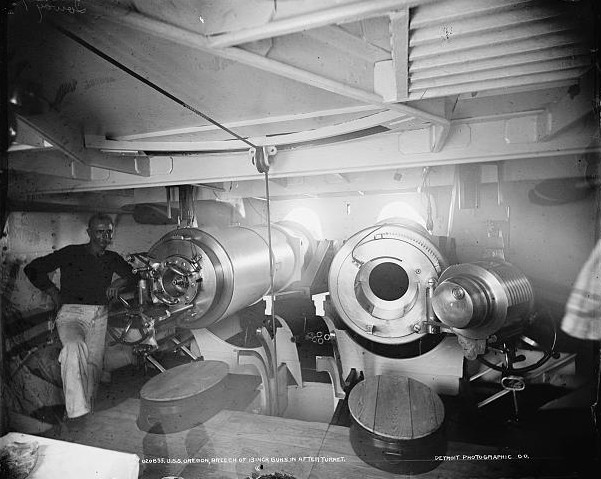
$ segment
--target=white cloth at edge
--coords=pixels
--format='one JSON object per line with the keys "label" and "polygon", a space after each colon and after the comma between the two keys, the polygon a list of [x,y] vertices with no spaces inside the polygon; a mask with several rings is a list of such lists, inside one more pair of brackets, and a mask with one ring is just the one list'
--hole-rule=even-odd
{"label": "white cloth at edge", "polygon": [[562,330],[571,336],[582,339],[601,340],[601,240],[599,240],[579,274],[566,305],[565,315],[562,321]]}
{"label": "white cloth at edge", "polygon": [[126,453],[114,451],[41,437],[13,432],[0,438],[0,446],[14,442],[25,443],[35,441],[39,444],[37,463],[27,479],[47,479],[51,478],[70,479],[137,479],[139,474],[139,457],[135,454]]}

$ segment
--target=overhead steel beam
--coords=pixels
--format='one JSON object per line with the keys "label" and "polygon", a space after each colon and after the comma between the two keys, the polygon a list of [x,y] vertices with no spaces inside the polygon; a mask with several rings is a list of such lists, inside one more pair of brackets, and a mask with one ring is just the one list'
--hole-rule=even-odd
{"label": "overhead steel beam", "polygon": [[451,130],[451,126],[443,125],[445,126],[437,125],[432,125],[431,128],[432,135],[433,137],[431,149],[434,152],[440,152],[442,149],[449,135]]}
{"label": "overhead steel beam", "polygon": [[[167,141],[145,140],[114,140],[95,135],[85,135],[85,141],[86,147],[108,150],[161,151],[178,151],[182,152],[191,151],[227,151],[247,149],[247,145],[237,139],[203,141]],[[334,138],[375,127],[399,119],[402,115],[393,111],[383,111],[372,115],[342,123],[296,133],[291,133],[249,139],[257,146],[272,145],[288,145],[327,138]]]}
{"label": "overhead steel beam", "polygon": [[224,58],[277,75],[287,78],[369,104],[410,115],[423,120],[443,125],[449,123],[445,118],[422,111],[404,104],[394,104],[385,103],[382,97],[373,92],[363,90],[275,60],[238,48],[213,48],[204,36],[146,16],[138,13],[112,7],[109,9],[99,5],[90,4],[90,9],[103,14],[106,20],[166,39],[178,44]]}
{"label": "overhead steel beam", "polygon": [[224,48],[259,40],[293,33],[334,24],[357,21],[384,15],[395,10],[430,3],[437,0],[372,0],[370,1],[360,1],[350,4],[321,10],[275,21],[257,27],[249,28],[234,32],[221,34],[210,40],[209,44],[210,48]]}
{"label": "overhead steel beam", "polygon": [[590,114],[593,109],[594,101],[593,80],[591,75],[587,75],[581,78],[577,91],[570,91],[559,100],[546,108],[544,112],[539,115],[539,139],[545,141],[552,138],[586,116]]}
{"label": "overhead steel beam", "polygon": [[391,59],[391,52],[369,42],[350,33],[336,25],[331,25],[326,27],[314,28],[304,31],[304,35],[330,45],[343,52],[368,61],[372,63]]}
{"label": "overhead steel beam", "polygon": [[[92,213],[97,212],[116,215],[123,214],[122,208],[108,206],[102,203],[92,202],[84,204],[66,204],[59,201],[15,201],[11,199],[8,203],[9,209],[14,212],[33,212],[56,213]],[[43,329],[47,329],[46,324]]]}
{"label": "overhead steel beam", "polygon": [[406,101],[408,97],[409,79],[409,9],[405,9],[390,15],[390,38],[392,50],[392,57],[394,76],[396,87],[396,101]]}
{"label": "overhead steel beam", "polygon": [[[323,110],[285,115],[272,116],[264,118],[259,118],[229,122],[224,122],[224,126],[231,128],[297,121],[307,119],[351,114],[365,112],[371,112],[379,110],[381,107],[369,105],[359,105],[350,107]],[[152,131],[134,134],[111,137],[112,140],[127,141],[187,134],[201,133],[208,131],[214,131],[219,128],[214,125],[203,125],[166,130]]]}
{"label": "overhead steel beam", "polygon": [[[482,122],[454,122],[446,142],[448,147],[440,152],[433,151],[432,134],[430,128],[393,134],[388,133],[364,139],[307,148],[280,149],[275,161],[270,170],[270,178],[297,177],[388,170],[413,167],[502,161],[520,159],[561,157],[589,153],[589,146],[593,131],[577,128],[562,132],[547,141],[537,141],[537,113],[527,116]],[[86,191],[174,185],[182,183],[207,183],[261,179],[260,175],[250,161],[246,152],[237,153],[188,155],[174,158],[171,172],[146,178],[112,172],[108,180],[84,182],[60,178],[41,177],[32,179],[22,186],[41,192]],[[151,158],[154,160],[171,159],[165,156]]]}
{"label": "overhead steel beam", "polygon": [[21,145],[28,145],[34,147],[41,148],[45,147],[44,140],[42,136],[36,130],[32,128],[28,125],[20,120],[17,120],[17,136],[15,142]]}
{"label": "overhead steel beam", "polygon": [[42,115],[31,117],[19,116],[19,120],[37,132],[57,149],[70,158],[88,167],[96,167],[134,175],[145,176],[150,176],[150,163],[147,157],[122,157],[114,155],[105,154],[96,150],[85,148],[82,134],[77,131],[76,127],[59,113],[50,110]]}
{"label": "overhead steel beam", "polygon": [[50,148],[46,148],[43,150],[33,149],[10,152],[8,159],[8,165],[11,170],[28,172],[74,179],[84,181],[88,181],[92,179],[92,167],[83,164],[74,160],[60,151]]}

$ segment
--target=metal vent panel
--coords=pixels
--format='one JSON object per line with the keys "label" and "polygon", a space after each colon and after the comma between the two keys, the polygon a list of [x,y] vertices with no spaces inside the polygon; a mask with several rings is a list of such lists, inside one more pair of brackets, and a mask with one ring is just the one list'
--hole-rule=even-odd
{"label": "metal vent panel", "polygon": [[575,80],[590,68],[590,52],[573,6],[562,2],[508,0],[504,1],[481,0],[477,1],[451,0],[417,7],[411,11],[409,39],[409,100],[488,90]]}

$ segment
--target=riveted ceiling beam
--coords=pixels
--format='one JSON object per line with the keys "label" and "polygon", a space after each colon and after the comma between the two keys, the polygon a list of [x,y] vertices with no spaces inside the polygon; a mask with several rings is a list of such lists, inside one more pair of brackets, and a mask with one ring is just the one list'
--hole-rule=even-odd
{"label": "riveted ceiling beam", "polygon": [[390,37],[392,52],[393,71],[396,88],[396,101],[405,101],[408,97],[409,69],[409,13],[408,9],[404,9],[390,15]]}
{"label": "riveted ceiling beam", "polygon": [[[280,150],[270,172],[270,179],[298,177],[347,174],[371,171],[394,170],[402,168],[470,163],[503,161],[519,159],[565,157],[588,153],[592,129],[573,128],[559,133],[548,141],[539,141],[537,137],[537,111],[531,114],[513,118],[490,119],[480,122],[453,122],[446,143],[448,147],[439,152],[433,151],[432,133],[430,128],[406,131],[395,134],[385,134],[346,142],[303,148]],[[203,154],[168,157],[162,156],[151,157],[153,162],[172,158],[172,170],[146,178],[112,172],[106,180],[79,181],[63,178],[37,177],[24,183],[23,188],[32,188],[42,193],[73,191],[87,191],[175,185],[183,183],[208,183],[260,179],[261,176],[249,161],[247,152],[219,154]]]}
{"label": "riveted ceiling beam", "polygon": [[84,181],[88,181],[92,179],[92,167],[85,165],[82,163],[74,160],[60,151],[52,148],[46,148],[42,150],[36,149],[21,150],[10,152],[8,156],[8,165],[11,170],[28,172],[74,179]]}
{"label": "riveted ceiling beam", "polygon": [[[147,157],[123,157],[115,155],[106,154],[96,150],[85,148],[83,134],[77,131],[77,129],[69,120],[59,113],[48,111],[43,114],[30,117],[19,116],[19,120],[37,132],[58,150],[68,157],[88,167],[94,167],[126,173],[133,175],[150,176],[150,164]],[[43,150],[35,154],[46,154]]]}
{"label": "riveted ceiling beam", "polygon": [[559,100],[549,105],[539,117],[539,140],[549,140],[561,132],[591,113],[593,109],[593,100],[594,96],[592,75],[586,75],[581,78],[579,83],[572,88]]}
{"label": "riveted ceiling beam", "polygon": [[[351,114],[378,111],[380,107],[368,105],[358,105],[355,106],[325,110],[312,111],[304,113],[294,113],[286,115],[281,115],[228,122],[224,122],[224,127],[233,128],[270,124],[285,122],[292,122],[307,119]],[[157,131],[149,131],[140,133],[111,137],[112,140],[123,141],[138,140],[150,138],[157,138],[178,135],[198,133],[217,130],[216,125],[204,125]]]}
{"label": "riveted ceiling beam", "polygon": [[347,5],[343,5],[270,22],[264,25],[218,35],[211,39],[209,44],[210,48],[224,48],[259,40],[298,32],[329,25],[357,21],[384,15],[395,10],[431,3],[438,0],[372,0],[370,1],[358,1]]}
{"label": "riveted ceiling beam", "polygon": [[[290,65],[238,48],[214,48],[204,36],[141,14],[113,7],[109,8],[91,4],[90,8],[104,15],[105,20],[125,26],[192,48],[223,58],[235,61],[245,65],[287,78],[369,104],[410,115],[428,122],[445,125],[449,122],[444,118],[401,103],[385,103],[381,96],[373,92],[354,87]],[[64,25],[71,29],[74,25]]]}

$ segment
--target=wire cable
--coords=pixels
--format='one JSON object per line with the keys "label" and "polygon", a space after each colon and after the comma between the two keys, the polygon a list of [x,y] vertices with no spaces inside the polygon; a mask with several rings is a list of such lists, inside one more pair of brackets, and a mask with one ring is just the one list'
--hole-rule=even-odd
{"label": "wire cable", "polygon": [[[118,61],[73,33],[58,25],[53,25],[56,29],[66,36],[108,62],[130,75],[159,93],[206,120],[252,148],[257,149],[259,148],[251,142],[210,117],[149,80]],[[276,414],[279,412],[278,388],[277,346],[276,335],[277,329],[275,311],[274,272],[274,262],[272,244],[271,218],[268,169],[264,173],[265,180],[267,224],[268,234],[269,261],[270,279],[270,291],[272,307],[271,310],[271,325],[273,340],[273,360]]]}
{"label": "wire cable", "polygon": [[258,147],[247,139],[239,135],[222,124],[213,119],[204,113],[185,102],[123,64],[63,27],[54,24],[53,26],[63,34],[110,63],[138,80],[168,98],[221,129],[254,149]]}
{"label": "wire cable", "polygon": [[267,227],[268,239],[269,260],[270,282],[271,312],[271,323],[273,347],[273,353],[272,357],[274,374],[275,395],[274,399],[276,416],[279,414],[279,386],[277,352],[277,344],[276,335],[277,331],[275,310],[274,273],[274,261],[272,245],[271,216],[270,203],[269,180],[268,170],[264,174],[265,182]]}

